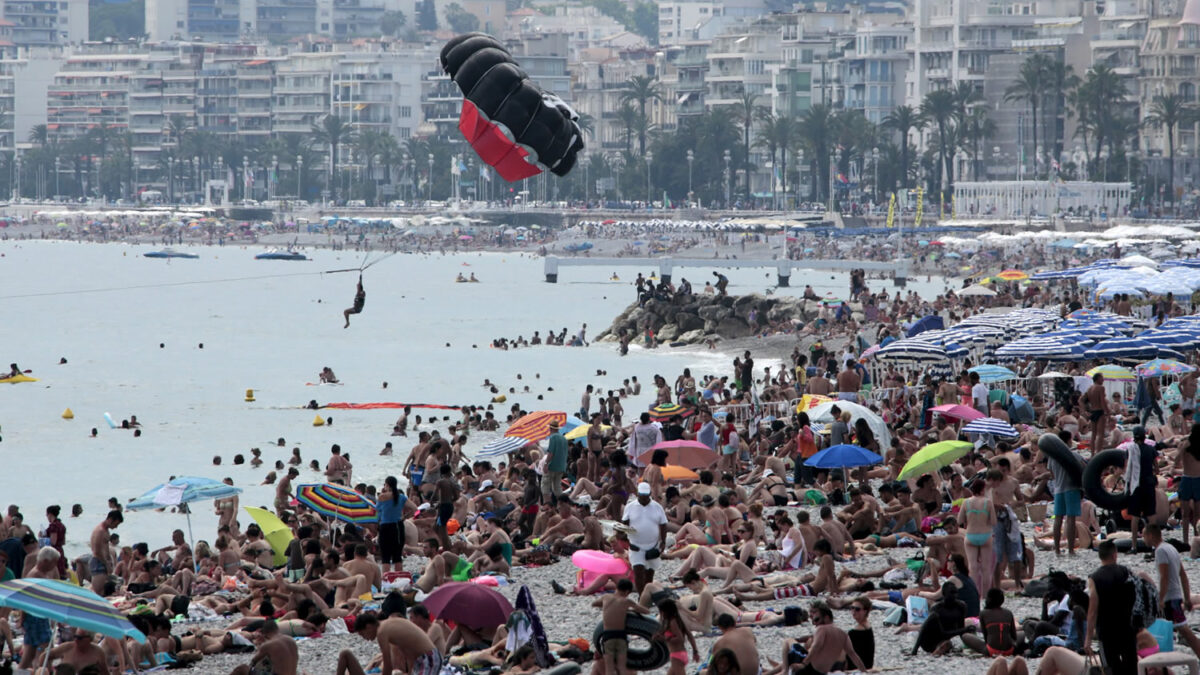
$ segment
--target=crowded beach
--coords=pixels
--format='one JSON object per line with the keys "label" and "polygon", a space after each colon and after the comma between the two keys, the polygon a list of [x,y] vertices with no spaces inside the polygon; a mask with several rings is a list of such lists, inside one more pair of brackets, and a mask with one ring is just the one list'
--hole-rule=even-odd
{"label": "crowded beach", "polygon": [[[1091,253],[1043,254],[1021,269],[978,255],[967,283],[930,298],[854,275],[845,300],[812,299],[830,309],[796,329],[792,346],[778,355],[739,349],[721,369],[621,375],[604,391],[581,385],[578,410],[534,410],[505,402],[501,392],[529,384],[487,379],[475,405],[404,409],[379,431],[395,470],[382,482],[358,479],[352,458],[373,448],[291,449],[284,439],[245,458],[213,458],[212,478],[179,476],[138,496],[123,495],[106,505],[58,505],[36,515],[10,504],[0,522],[0,652],[23,672],[106,673],[189,667],[204,673],[536,673],[819,673],[887,670],[900,672],[1077,673],[1099,664],[1117,674],[1196,664],[1190,572],[1200,552],[1200,424],[1196,423],[1200,327],[1191,303],[1200,284],[1200,262],[1124,255],[1114,245]],[[161,540],[135,543],[120,538],[125,513],[155,510],[173,514],[215,510],[220,523],[214,532],[167,527]],[[264,481],[274,486],[273,504],[247,504],[228,473],[241,483]],[[671,286],[638,301],[685,302],[687,297]],[[926,244],[926,257],[946,261],[943,245]]]}

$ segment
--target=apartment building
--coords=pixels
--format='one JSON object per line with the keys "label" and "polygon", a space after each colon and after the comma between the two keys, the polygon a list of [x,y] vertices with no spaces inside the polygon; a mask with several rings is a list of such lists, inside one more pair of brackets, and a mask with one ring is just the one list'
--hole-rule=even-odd
{"label": "apartment building", "polygon": [[904,103],[904,85],[909,59],[907,51],[911,28],[907,26],[888,26],[866,25],[858,28],[854,34],[853,47],[846,52],[842,61],[841,75],[845,90],[844,107],[861,111],[870,122],[878,124],[898,105]]}
{"label": "apartment building", "polygon": [[11,43],[21,47],[42,47],[87,41],[89,26],[89,0],[1,0],[0,5],[0,18],[11,23]]}
{"label": "apartment building", "polygon": [[672,0],[658,3],[659,21],[659,45],[674,45],[690,40],[696,39],[696,34],[700,27],[709,22],[712,18],[721,16],[724,10],[725,3],[712,0]]}

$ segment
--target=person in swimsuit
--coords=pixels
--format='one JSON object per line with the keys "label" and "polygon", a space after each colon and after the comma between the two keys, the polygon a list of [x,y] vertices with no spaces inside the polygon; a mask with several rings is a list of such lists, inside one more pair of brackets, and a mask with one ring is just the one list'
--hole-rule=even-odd
{"label": "person in swimsuit", "polygon": [[1084,393],[1083,402],[1088,413],[1091,430],[1091,451],[1093,455],[1103,450],[1106,431],[1108,411],[1102,373],[1096,373],[1093,377],[1093,385]]}
{"label": "person in swimsuit", "polygon": [[965,528],[965,549],[970,575],[980,592],[985,594],[991,586],[992,574],[991,564],[993,543],[993,530],[997,519],[990,500],[982,496],[986,484],[984,480],[976,479],[970,485],[972,496],[963,502],[962,506]]}
{"label": "person in swimsuit", "polygon": [[1200,531],[1195,528],[1197,519],[1200,518],[1200,423],[1193,423],[1189,434],[1179,449],[1174,465],[1177,470],[1182,470],[1182,476],[1178,491],[1181,509],[1182,533],[1182,541],[1190,543],[1189,528],[1200,535]]}
{"label": "person in swimsuit", "polygon": [[688,661],[688,654],[686,650],[685,638],[691,646],[693,658],[699,663],[700,659],[697,644],[691,631],[686,628],[680,615],[676,602],[668,598],[657,605],[659,612],[659,622],[662,628],[656,638],[664,640],[668,646],[670,659],[669,664],[668,675],[684,675]]}
{"label": "person in swimsuit", "polygon": [[992,588],[986,593],[985,608],[979,613],[979,624],[983,632],[983,637],[967,634],[961,636],[964,645],[981,654],[992,657],[1003,656],[1012,656],[1023,651],[1022,644],[1023,633],[1017,631],[1014,618],[1011,611],[1003,608],[1004,594],[1000,588]]}
{"label": "person in swimsuit", "polygon": [[350,323],[349,315],[361,313],[365,303],[365,291],[362,282],[362,277],[361,272],[357,284],[356,294],[351,308],[344,310],[345,323],[344,328],[348,328]]}

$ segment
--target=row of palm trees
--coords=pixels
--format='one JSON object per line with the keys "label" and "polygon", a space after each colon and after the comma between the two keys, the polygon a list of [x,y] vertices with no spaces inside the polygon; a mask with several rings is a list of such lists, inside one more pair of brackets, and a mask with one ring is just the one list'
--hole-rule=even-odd
{"label": "row of palm trees", "polygon": [[[56,195],[77,197],[101,195],[109,199],[136,199],[135,186],[160,181],[172,192],[179,185],[199,185],[202,177],[225,178],[218,173],[229,171],[240,177],[231,187],[235,196],[241,198],[244,180],[240,173],[246,161],[262,171],[270,170],[279,195],[299,195],[306,198],[319,192],[318,185],[335,201],[341,198],[375,201],[377,183],[411,185],[412,196],[446,197],[450,192],[449,178],[435,169],[449,167],[449,157],[463,150],[446,140],[413,138],[402,141],[383,129],[358,129],[337,115],[326,115],[307,133],[278,133],[257,144],[247,143],[243,137],[219,135],[195,128],[184,116],[170,117],[164,129],[157,166],[147,175],[147,169],[136,170],[133,155],[137,140],[130,132],[100,124],[78,137],[61,138],[45,125],[35,126],[28,137],[32,148],[22,152],[19,160],[20,178],[14,176],[19,162],[11,155],[0,155],[0,174],[14,179],[25,197]],[[352,157],[361,173],[356,183],[346,167]],[[434,156],[432,175],[428,157]]]}

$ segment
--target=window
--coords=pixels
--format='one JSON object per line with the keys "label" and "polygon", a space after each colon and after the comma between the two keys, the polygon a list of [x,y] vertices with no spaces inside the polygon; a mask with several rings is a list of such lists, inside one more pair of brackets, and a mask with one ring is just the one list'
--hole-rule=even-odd
{"label": "window", "polygon": [[399,130],[399,135],[401,139],[406,139],[410,138],[411,134],[411,129],[407,127],[401,127]]}
{"label": "window", "polygon": [[402,118],[411,118],[412,114],[412,110],[411,106],[399,106],[399,116]]}

